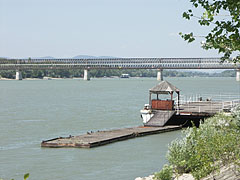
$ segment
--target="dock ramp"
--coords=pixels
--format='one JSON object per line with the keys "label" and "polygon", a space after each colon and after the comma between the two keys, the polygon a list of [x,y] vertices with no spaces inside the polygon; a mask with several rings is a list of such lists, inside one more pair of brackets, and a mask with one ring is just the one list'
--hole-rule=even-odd
{"label": "dock ramp", "polygon": [[167,122],[176,112],[177,111],[169,110],[156,110],[156,112],[155,112],[153,117],[145,124],[145,126],[160,127],[164,126]]}

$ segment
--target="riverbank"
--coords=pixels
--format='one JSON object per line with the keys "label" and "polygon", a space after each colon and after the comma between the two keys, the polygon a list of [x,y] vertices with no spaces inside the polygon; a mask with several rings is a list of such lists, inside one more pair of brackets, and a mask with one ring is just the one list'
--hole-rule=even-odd
{"label": "riverbank", "polygon": [[[71,79],[78,80],[83,80],[83,78],[82,77],[78,77],[64,78],[58,78],[50,77],[46,77],[44,78],[24,78],[21,80],[67,80],[65,79],[73,80]],[[92,77],[89,79],[125,79],[127,78],[122,78],[115,76],[111,76],[113,77]],[[156,79],[156,77],[131,77],[127,79],[144,79],[148,78],[152,79]],[[1,80],[6,81],[4,80],[9,81],[15,80],[17,79],[10,78],[6,78],[0,77],[0,82]],[[206,77],[208,76],[204,77],[199,77],[195,76],[197,77],[190,77],[193,78],[218,78],[216,79],[224,78],[222,77],[210,77],[212,76]],[[182,78],[191,78],[189,77],[163,77],[166,78],[175,78],[173,79]],[[225,78],[232,78],[234,77],[223,77]]]}
{"label": "riverbank", "polygon": [[[70,79],[84,79],[82,78],[54,78],[49,77],[45,78],[24,78],[21,80],[55,80]],[[0,78],[0,80],[11,80],[9,81],[13,80],[17,80],[16,79],[6,78]]]}
{"label": "riverbank", "polygon": [[[105,77],[110,78],[119,77],[123,74],[129,74],[130,77],[151,77],[156,78],[157,76],[157,70],[155,69],[150,70],[148,69],[91,69],[89,72],[90,77],[99,78],[103,78]],[[60,69],[56,70],[52,69],[54,70],[22,70],[21,73],[23,78],[40,78],[40,79],[47,76],[49,77],[56,78],[73,78],[71,77],[83,78],[84,74],[83,69]],[[191,71],[183,70],[176,71],[178,70],[164,70],[163,73],[163,77],[236,77],[236,72],[233,70],[226,70],[221,72],[215,71],[205,71],[197,70]],[[0,77],[5,78],[9,78],[14,79],[16,72],[15,70],[2,70],[0,73]]]}
{"label": "riverbank", "polygon": [[[225,166],[220,168],[219,172],[217,173],[211,174],[213,175],[208,175],[207,177],[200,179],[203,180],[236,180],[240,179],[240,173],[238,172],[236,172],[236,167],[233,165],[229,166],[231,167],[227,167]],[[177,177],[173,177],[172,180],[195,180],[192,174],[187,174],[185,173]],[[157,180],[155,179],[154,179],[154,175],[151,175],[147,177],[138,177],[134,180]]]}
{"label": "riverbank", "polygon": [[212,179],[219,180],[233,180],[240,179],[239,163],[240,161],[240,152],[239,148],[240,144],[240,106],[233,109],[231,114],[226,114],[224,113],[218,114],[213,117],[206,119],[205,122],[200,124],[199,128],[194,127],[183,130],[184,138],[173,141],[169,146],[167,157],[169,164],[164,166],[162,170],[148,177],[142,178],[136,178],[136,180],[172,180],[175,175],[179,179],[193,180],[196,179],[208,180]]}

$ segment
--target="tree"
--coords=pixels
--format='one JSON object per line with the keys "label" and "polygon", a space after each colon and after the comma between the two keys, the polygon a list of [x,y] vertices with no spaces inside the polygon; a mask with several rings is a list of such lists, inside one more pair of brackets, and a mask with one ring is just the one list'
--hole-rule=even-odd
{"label": "tree", "polygon": [[[219,53],[223,53],[222,61],[231,58],[235,62],[240,62],[240,33],[239,35],[240,27],[240,0],[190,0],[194,8],[188,10],[188,11],[183,13],[183,18],[189,20],[192,18],[198,19],[198,23],[202,26],[209,26],[211,29],[208,34],[202,37],[206,39],[202,43],[202,47],[207,50],[210,49],[216,49]],[[189,43],[194,41],[196,37],[192,32],[187,34],[180,33],[183,39]],[[202,8],[203,12],[199,15],[195,15],[194,10],[197,8]]]}

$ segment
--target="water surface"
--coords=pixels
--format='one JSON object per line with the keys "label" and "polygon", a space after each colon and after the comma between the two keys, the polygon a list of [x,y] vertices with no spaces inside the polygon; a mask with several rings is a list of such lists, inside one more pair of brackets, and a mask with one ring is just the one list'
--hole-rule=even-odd
{"label": "water surface", "polygon": [[[180,131],[166,133],[133,139],[91,149],[66,148],[58,149],[41,148],[39,143],[43,140],[60,136],[78,135],[90,131],[105,130],[142,125],[139,111],[148,100],[148,90],[158,83],[155,78],[131,78],[129,79],[92,79],[88,82],[77,79],[53,80],[44,80],[0,81],[0,177],[6,179],[23,179],[23,174],[29,172],[31,180],[44,180],[48,179],[69,180],[93,180],[97,179],[102,180],[108,179],[121,180],[132,180],[139,176],[146,176],[159,170],[166,161],[167,144],[181,135]],[[240,95],[240,83],[236,83],[235,78],[167,78],[167,80],[182,90],[180,94],[186,94],[188,95],[197,93],[220,94],[232,93]]]}

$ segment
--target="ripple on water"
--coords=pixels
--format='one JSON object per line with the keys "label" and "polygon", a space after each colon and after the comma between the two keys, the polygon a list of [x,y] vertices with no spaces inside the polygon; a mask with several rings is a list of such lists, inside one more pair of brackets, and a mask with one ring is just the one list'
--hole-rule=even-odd
{"label": "ripple on water", "polygon": [[16,149],[20,149],[24,147],[26,147],[30,145],[35,145],[39,144],[39,141],[25,141],[27,142],[22,142],[9,144],[5,146],[0,146],[0,151],[12,150]]}
{"label": "ripple on water", "polygon": [[45,122],[47,120],[35,119],[31,119],[27,120],[19,120],[19,122]]}

